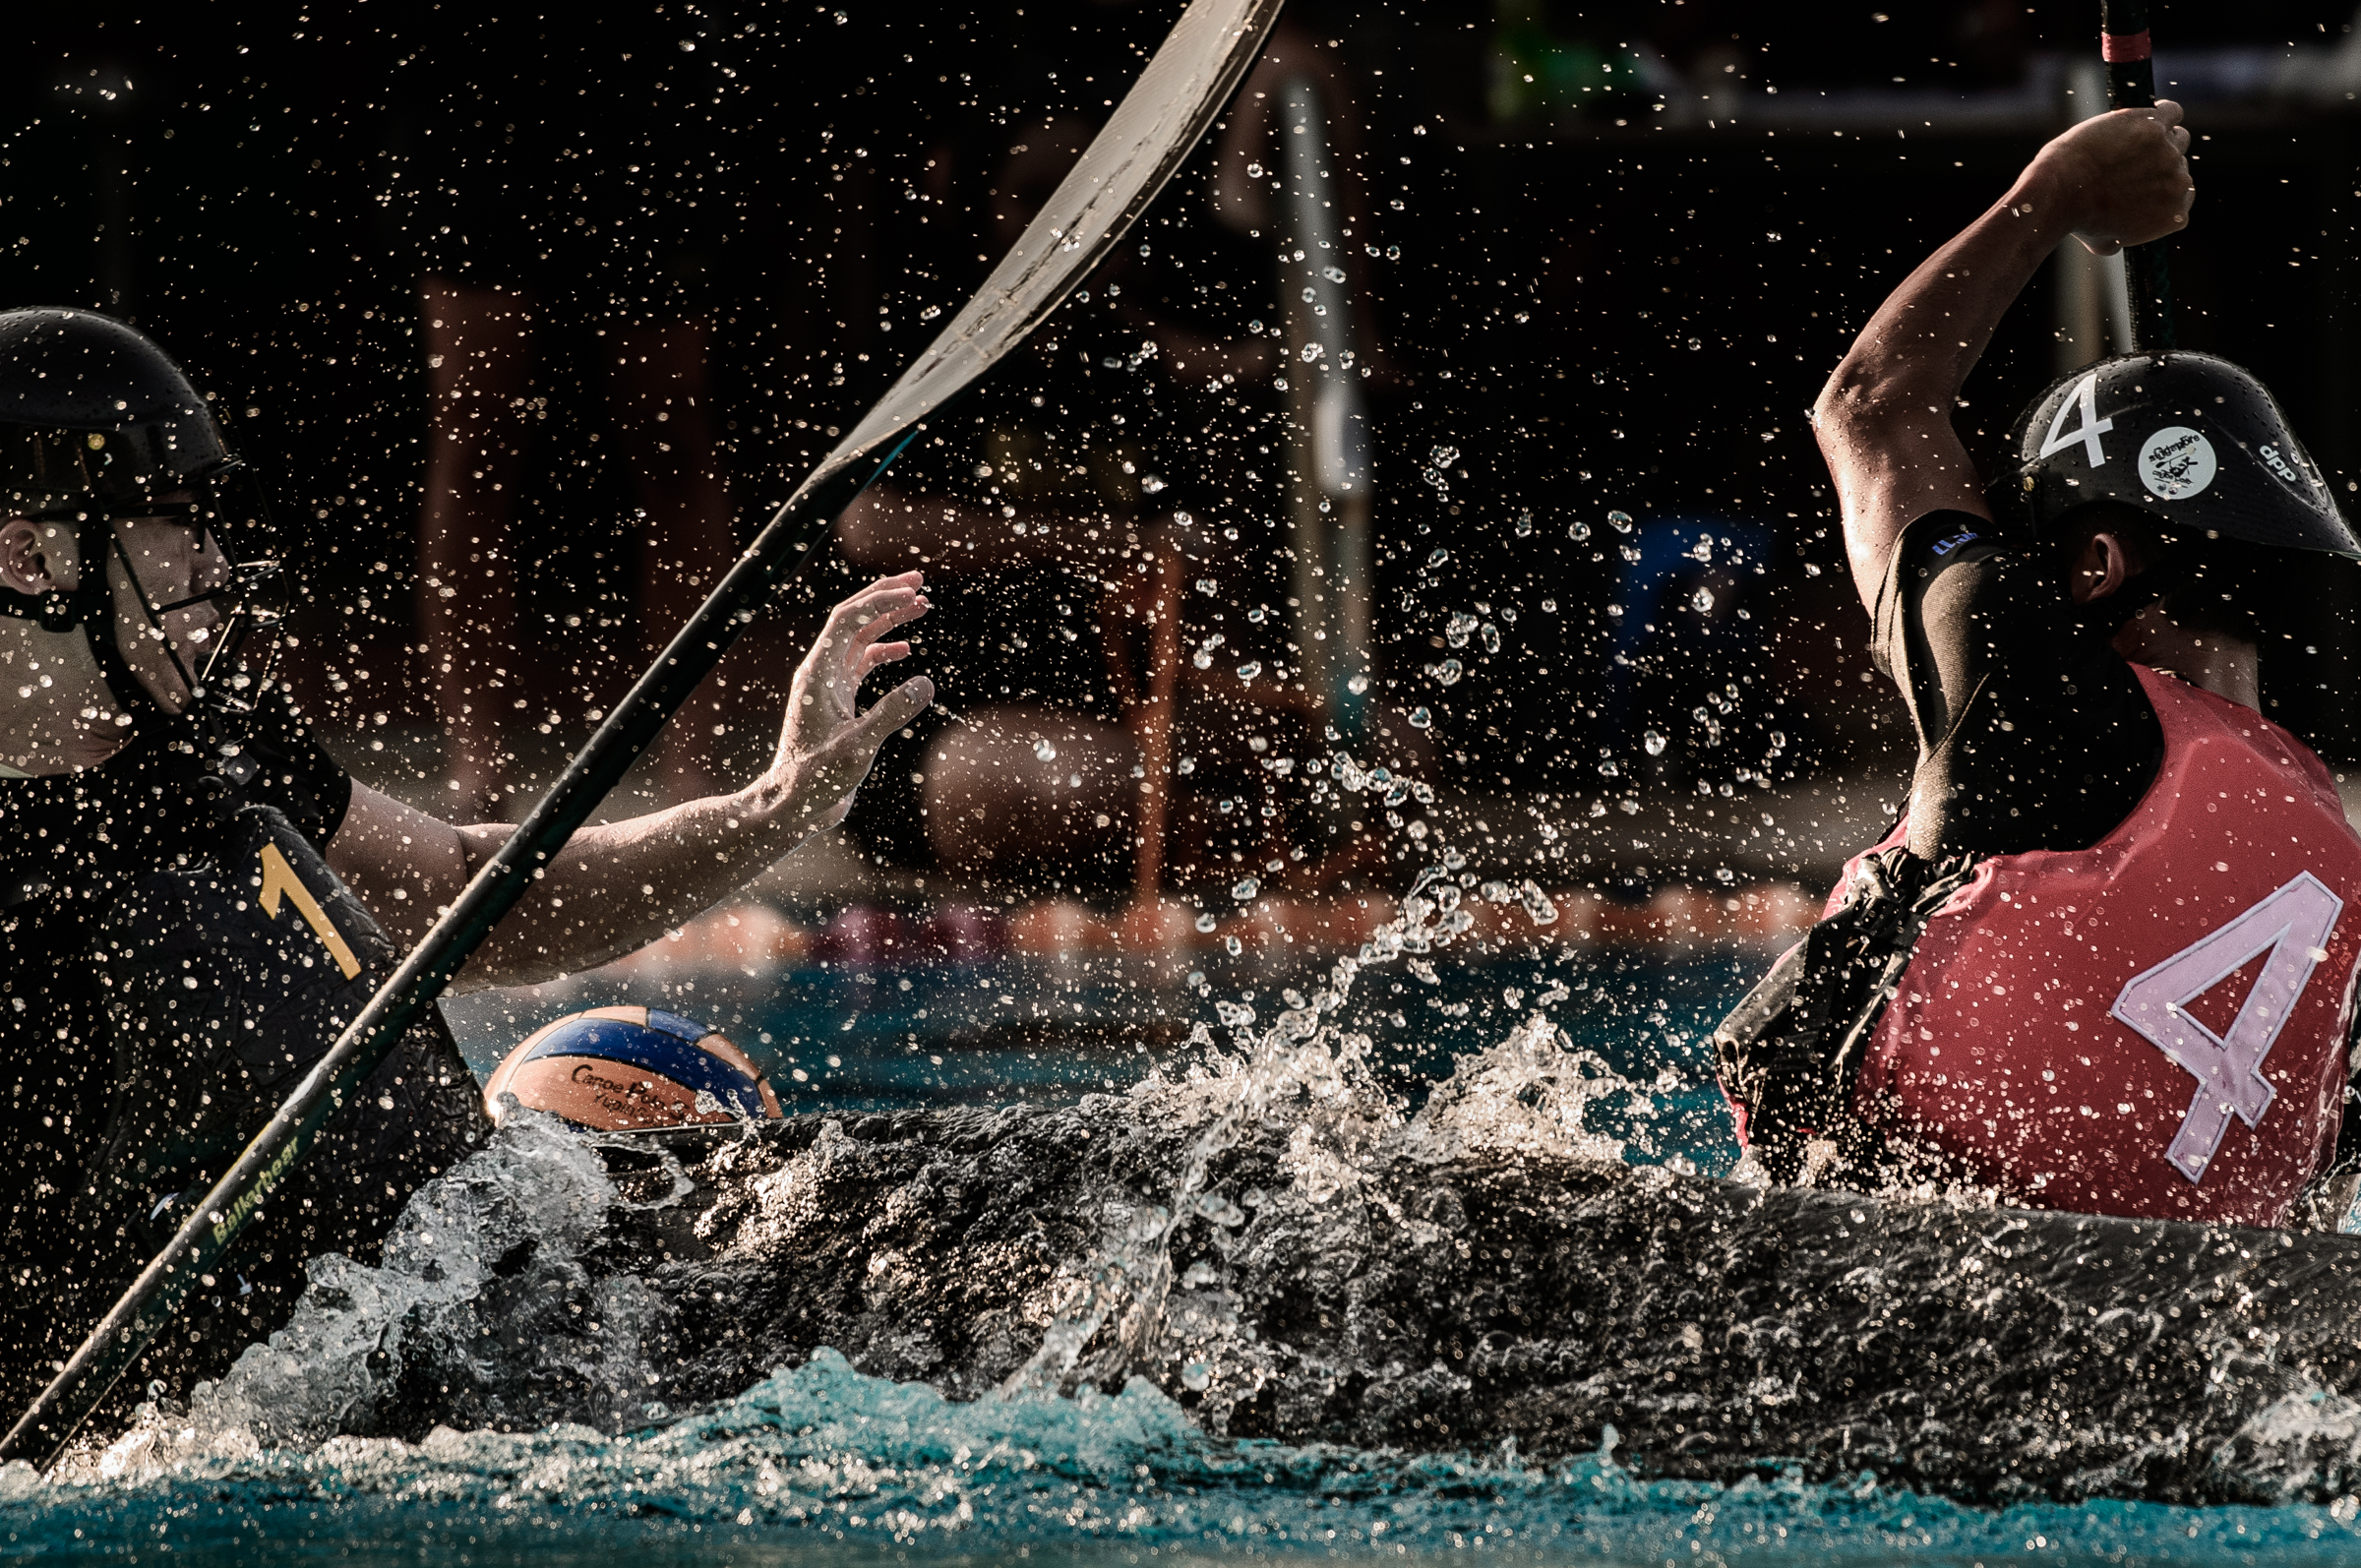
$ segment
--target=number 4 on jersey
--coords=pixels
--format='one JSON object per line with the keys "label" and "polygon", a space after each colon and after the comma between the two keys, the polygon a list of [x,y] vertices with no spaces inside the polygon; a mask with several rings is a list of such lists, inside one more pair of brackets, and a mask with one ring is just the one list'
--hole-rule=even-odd
{"label": "number 4 on jersey", "polygon": [[[2201,1182],[2234,1114],[2253,1128],[2275,1096],[2260,1069],[2320,961],[2341,910],[2341,899],[2312,874],[2305,872],[2222,927],[2127,983],[2110,1011],[2199,1080],[2195,1097],[2164,1158],[2191,1182]],[[2187,1010],[2187,1004],[2269,948],[2270,956],[2225,1035],[2219,1037]]]}
{"label": "number 4 on jersey", "polygon": [[274,922],[279,916],[282,894],[293,902],[298,912],[325,945],[346,979],[352,979],[360,973],[360,961],[341,934],[337,932],[313,894],[307,889],[276,845],[267,843],[259,853],[263,872],[259,901],[266,916]]}

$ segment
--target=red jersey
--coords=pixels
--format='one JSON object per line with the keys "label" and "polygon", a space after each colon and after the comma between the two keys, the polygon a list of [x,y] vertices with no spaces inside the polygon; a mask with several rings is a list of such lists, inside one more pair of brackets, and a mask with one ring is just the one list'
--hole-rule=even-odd
{"label": "red jersey", "polygon": [[[1853,1106],[1896,1148],[1922,1144],[2010,1202],[2074,1212],[2280,1226],[2298,1190],[2328,1164],[2338,1133],[2361,916],[2361,847],[2326,768],[2305,746],[2252,710],[2134,665],[2161,724],[2166,751],[2155,780],[2131,814],[2089,850],[2003,855],[1990,860],[1928,921],[1863,1059]],[[1901,826],[1876,849],[1903,842]]]}

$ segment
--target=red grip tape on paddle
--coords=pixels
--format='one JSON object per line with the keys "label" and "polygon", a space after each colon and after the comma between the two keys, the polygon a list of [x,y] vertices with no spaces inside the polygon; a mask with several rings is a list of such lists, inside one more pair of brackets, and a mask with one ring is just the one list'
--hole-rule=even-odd
{"label": "red grip tape on paddle", "polygon": [[2136,33],[2124,34],[2101,33],[2102,60],[2107,63],[2132,63],[2149,59],[2151,53],[2150,33],[2147,29]]}

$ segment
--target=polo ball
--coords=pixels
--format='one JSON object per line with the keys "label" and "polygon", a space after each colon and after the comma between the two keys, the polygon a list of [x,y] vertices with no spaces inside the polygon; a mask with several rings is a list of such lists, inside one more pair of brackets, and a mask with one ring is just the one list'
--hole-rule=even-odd
{"label": "polo ball", "polygon": [[486,1082],[486,1105],[497,1122],[509,1103],[551,1113],[578,1126],[603,1132],[780,1118],[782,1110],[766,1076],[736,1045],[704,1024],[674,1013],[642,1006],[610,1006],[575,1013],[536,1029],[512,1052]]}

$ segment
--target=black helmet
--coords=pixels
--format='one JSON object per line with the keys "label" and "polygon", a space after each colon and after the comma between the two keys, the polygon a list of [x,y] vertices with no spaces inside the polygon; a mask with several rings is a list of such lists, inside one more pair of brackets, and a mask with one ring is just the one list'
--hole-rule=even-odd
{"label": "black helmet", "polygon": [[145,506],[158,496],[217,475],[233,466],[207,404],[160,347],[129,326],[90,311],[33,309],[0,313],[0,507],[13,516],[47,517]]}
{"label": "black helmet", "polygon": [[2113,502],[2139,510],[2183,538],[2218,537],[2275,549],[2305,550],[2361,559],[2361,547],[2316,467],[2266,388],[2241,368],[2212,355],[2178,351],[2121,355],[2100,361],[2056,381],[2023,412],[2011,437],[2017,460],[2014,499],[2027,509],[2037,537],[2055,539],[2064,516],[2095,502]]}
{"label": "black helmet", "polygon": [[278,621],[281,573],[270,548],[267,510],[248,470],[227,452],[211,411],[177,365],[152,340],[126,324],[88,310],[38,308],[0,312],[0,515],[71,522],[84,568],[77,590],[34,596],[0,587],[0,614],[38,621],[51,632],[85,628],[110,688],[128,712],[151,706],[124,665],[114,642],[114,617],[104,563],[114,557],[139,585],[111,528],[115,518],[168,516],[208,530],[235,564],[224,585],[172,604],[156,604],[143,587],[140,599],[151,620],[200,599],[229,599],[228,625],[214,641],[203,672],[181,674],[202,696],[212,674],[231,657],[247,632]]}

